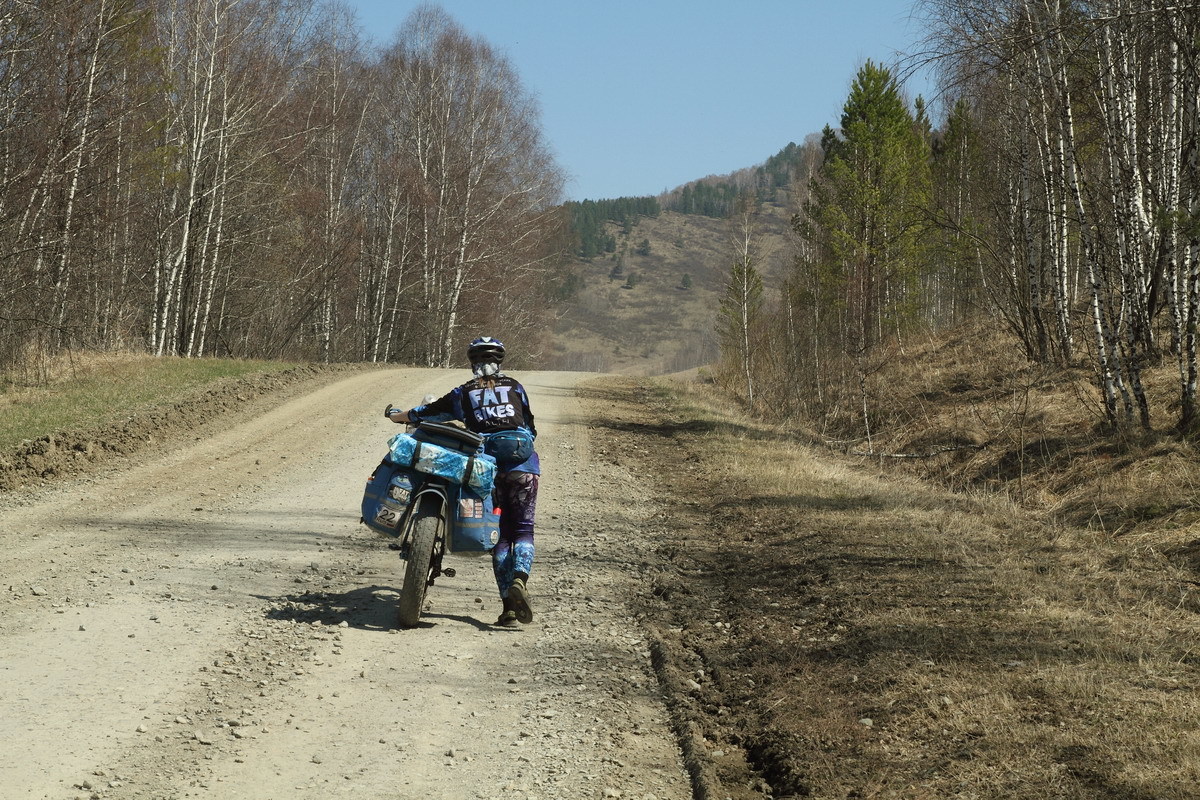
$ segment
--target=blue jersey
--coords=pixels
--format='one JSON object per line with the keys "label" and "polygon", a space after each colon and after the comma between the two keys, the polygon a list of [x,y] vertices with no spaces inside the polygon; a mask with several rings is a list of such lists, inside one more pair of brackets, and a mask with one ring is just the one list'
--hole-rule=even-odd
{"label": "blue jersey", "polygon": [[[470,430],[483,434],[523,428],[536,438],[536,430],[527,394],[522,385],[516,380],[501,373],[490,378],[471,380],[430,403],[409,410],[409,417],[413,422],[459,420]],[[540,474],[540,460],[535,451],[526,461],[504,470]]]}

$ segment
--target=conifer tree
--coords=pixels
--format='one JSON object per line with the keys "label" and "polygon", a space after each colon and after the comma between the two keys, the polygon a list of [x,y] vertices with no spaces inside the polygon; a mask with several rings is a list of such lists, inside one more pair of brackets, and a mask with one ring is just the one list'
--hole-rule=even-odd
{"label": "conifer tree", "polygon": [[898,83],[888,69],[868,61],[857,75],[843,110],[840,139],[833,146],[808,210],[828,246],[819,267],[824,283],[846,310],[845,344],[849,352],[865,353],[882,339],[901,334],[916,312],[915,291],[921,265],[919,227],[930,192],[929,150],[902,98]]}
{"label": "conifer tree", "polygon": [[[979,189],[981,166],[983,162],[982,145],[974,110],[965,99],[959,98],[951,108],[942,131],[933,166],[934,185],[933,200],[933,215],[940,230],[934,242],[935,252],[931,253],[941,268],[933,278],[929,301],[932,324],[956,324],[965,320],[969,311],[982,307],[986,287],[980,262],[980,240],[986,235],[978,218],[976,193]],[[1001,312],[1015,332],[1026,342],[1032,341],[1012,314],[1002,307]]]}
{"label": "conifer tree", "polygon": [[822,136],[825,158],[801,217],[793,224],[809,241],[801,267],[814,273],[796,284],[811,286],[811,301],[822,307],[825,332],[814,334],[849,361],[862,406],[863,424],[870,439],[867,379],[877,366],[872,364],[873,351],[879,343],[901,337],[920,313],[919,283],[924,263],[920,230],[930,195],[930,151],[891,71],[868,60],[856,76],[842,113],[840,137],[827,127]]}

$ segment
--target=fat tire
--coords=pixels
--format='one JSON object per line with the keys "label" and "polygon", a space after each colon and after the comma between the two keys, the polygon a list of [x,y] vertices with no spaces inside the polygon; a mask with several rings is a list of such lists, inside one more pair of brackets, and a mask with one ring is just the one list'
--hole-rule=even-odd
{"label": "fat tire", "polygon": [[431,562],[441,517],[441,504],[435,497],[425,497],[414,511],[406,570],[399,600],[398,621],[400,628],[412,628],[418,624],[424,602],[431,569]]}

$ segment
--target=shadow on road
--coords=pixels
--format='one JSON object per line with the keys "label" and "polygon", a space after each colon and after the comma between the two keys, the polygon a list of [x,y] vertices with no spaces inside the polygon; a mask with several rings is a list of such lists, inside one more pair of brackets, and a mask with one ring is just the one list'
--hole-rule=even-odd
{"label": "shadow on road", "polygon": [[[398,589],[388,586],[373,585],[344,592],[308,591],[278,596],[253,595],[270,606],[264,616],[268,619],[308,624],[315,622],[325,625],[337,626],[344,622],[350,627],[362,630],[385,632],[397,627]],[[482,631],[494,631],[517,632],[520,628],[500,628],[487,621],[463,615],[431,613],[423,613],[416,629],[435,627],[438,621],[463,623]]]}
{"label": "shadow on road", "polygon": [[307,591],[279,596],[253,595],[268,603],[269,607],[264,616],[269,619],[307,623],[318,622],[322,624],[335,626],[345,622],[350,627],[366,630],[387,631],[396,626],[398,588],[374,585],[353,589],[345,592]]}

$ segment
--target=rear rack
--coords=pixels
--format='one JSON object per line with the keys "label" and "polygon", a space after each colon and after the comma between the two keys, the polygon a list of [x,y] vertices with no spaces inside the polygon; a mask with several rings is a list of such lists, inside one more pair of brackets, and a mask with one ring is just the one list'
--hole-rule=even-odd
{"label": "rear rack", "polygon": [[420,441],[424,441],[467,454],[475,454],[480,448],[484,439],[482,435],[451,424],[423,421],[418,423],[413,436]]}

